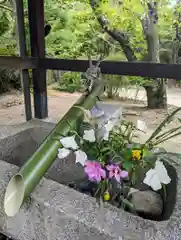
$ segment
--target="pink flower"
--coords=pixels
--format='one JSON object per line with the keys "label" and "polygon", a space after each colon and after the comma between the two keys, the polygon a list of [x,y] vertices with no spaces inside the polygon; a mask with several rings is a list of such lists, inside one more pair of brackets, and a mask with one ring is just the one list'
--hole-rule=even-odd
{"label": "pink flower", "polygon": [[121,179],[128,177],[128,172],[120,169],[121,168],[117,165],[116,165],[110,164],[112,165],[109,165],[106,167],[109,172],[109,178],[113,178],[114,177],[118,183],[119,181],[120,183]]}
{"label": "pink flower", "polygon": [[100,182],[102,178],[104,179],[106,177],[106,173],[104,169],[102,169],[102,167],[100,163],[96,161],[86,161],[85,164],[85,168],[84,170],[86,174],[87,174],[90,181],[95,181]]}

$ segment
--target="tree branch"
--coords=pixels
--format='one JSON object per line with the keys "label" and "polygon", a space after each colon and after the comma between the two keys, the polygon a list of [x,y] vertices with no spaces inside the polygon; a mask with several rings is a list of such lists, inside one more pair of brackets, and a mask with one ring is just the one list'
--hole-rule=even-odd
{"label": "tree branch", "polygon": [[148,11],[146,14],[146,11],[141,21],[144,34],[147,42],[148,60],[148,61],[159,62],[159,39],[157,29],[158,16],[157,11],[157,3],[155,2],[150,1],[147,3],[147,7]]}
{"label": "tree branch", "polygon": [[181,39],[181,27],[180,29],[179,25],[181,22],[181,14],[179,11],[178,13],[178,8],[180,5],[181,1],[179,0],[178,0],[176,5],[174,13],[176,17],[177,21],[174,25],[175,25],[175,34],[176,34],[175,36],[176,38],[173,43],[173,59],[174,63],[180,63],[181,55],[181,45],[180,47]]}
{"label": "tree branch", "polygon": [[137,59],[135,55],[133,50],[131,49],[129,41],[127,36],[123,33],[122,32],[115,29],[110,29],[108,26],[109,22],[103,15],[99,13],[98,9],[100,4],[101,3],[95,0],[90,0],[90,4],[96,16],[99,23],[105,32],[109,34],[115,41],[119,42],[124,53],[128,61],[137,61]]}
{"label": "tree branch", "polygon": [[[5,6],[0,5],[0,9],[1,8],[8,11],[13,12],[13,10],[12,9]],[[1,1],[0,3],[1,5]]]}
{"label": "tree branch", "polygon": [[0,4],[5,4],[7,0],[2,0],[4,1],[0,1]]}

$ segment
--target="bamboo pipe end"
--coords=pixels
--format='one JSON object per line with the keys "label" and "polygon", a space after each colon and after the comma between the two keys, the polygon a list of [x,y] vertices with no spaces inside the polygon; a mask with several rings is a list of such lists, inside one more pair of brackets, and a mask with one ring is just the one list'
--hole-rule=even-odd
{"label": "bamboo pipe end", "polygon": [[23,202],[25,189],[24,184],[24,180],[22,175],[18,174],[16,174],[10,181],[7,187],[4,199],[4,209],[7,216],[12,217],[18,213]]}

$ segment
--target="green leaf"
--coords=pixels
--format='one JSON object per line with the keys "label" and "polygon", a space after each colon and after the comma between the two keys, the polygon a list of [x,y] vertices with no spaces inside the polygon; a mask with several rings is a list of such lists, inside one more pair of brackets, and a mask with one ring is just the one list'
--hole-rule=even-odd
{"label": "green leaf", "polygon": [[167,193],[166,186],[164,184],[162,184],[162,188],[164,193],[164,199],[165,201],[167,197]]}
{"label": "green leaf", "polygon": [[132,170],[132,165],[131,161],[127,160],[126,159],[123,163],[123,168],[129,172]]}
{"label": "green leaf", "polygon": [[126,148],[128,149],[123,150],[123,153],[122,154],[124,159],[130,160],[131,162],[132,156],[132,149]]}
{"label": "green leaf", "polygon": [[109,147],[105,147],[101,149],[100,148],[100,152],[104,153],[111,150],[110,149]]}
{"label": "green leaf", "polygon": [[149,149],[145,147],[143,150],[143,156],[142,154],[143,159],[145,157],[150,157],[154,155]]}

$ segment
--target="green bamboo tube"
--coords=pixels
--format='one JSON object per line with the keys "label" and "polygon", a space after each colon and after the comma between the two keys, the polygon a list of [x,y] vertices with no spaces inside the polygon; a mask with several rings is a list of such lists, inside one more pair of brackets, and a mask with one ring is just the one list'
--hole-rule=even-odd
{"label": "green bamboo tube", "polygon": [[67,113],[58,123],[49,135],[45,139],[37,150],[27,161],[11,179],[7,187],[4,200],[4,207],[5,213],[9,216],[13,216],[18,213],[23,203],[31,193],[40,181],[49,168],[56,158],[57,154],[58,148],[60,148],[60,144],[57,140],[57,136],[65,135],[69,132],[72,127],[76,127],[77,120],[83,116],[83,111],[75,106],[80,106],[86,109],[90,109],[94,105],[96,101],[96,97],[102,93],[104,84],[99,84],[91,93],[83,95],[73,106]]}

